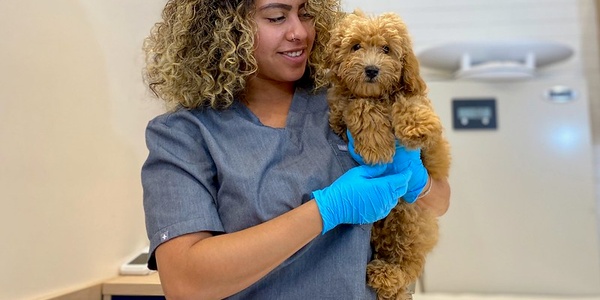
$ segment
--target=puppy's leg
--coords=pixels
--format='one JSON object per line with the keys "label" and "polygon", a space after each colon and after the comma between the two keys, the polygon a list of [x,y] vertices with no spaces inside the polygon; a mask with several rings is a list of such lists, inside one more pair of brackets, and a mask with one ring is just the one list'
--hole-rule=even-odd
{"label": "puppy's leg", "polygon": [[443,136],[443,130],[441,122],[438,116],[433,110],[430,100],[423,96],[417,96],[410,98],[405,98],[399,95],[393,104],[392,113],[392,122],[395,135],[400,139],[403,144],[409,148],[421,148],[423,162],[432,178],[437,179],[447,178],[449,176],[450,160],[450,151],[448,142]]}
{"label": "puppy's leg", "polygon": [[399,210],[397,211],[398,217],[395,221],[396,230],[404,235],[400,240],[395,251],[401,254],[395,264],[402,272],[402,277],[405,281],[403,288],[403,294],[408,285],[416,282],[419,277],[422,274],[427,256],[435,246],[438,240],[438,225],[437,220],[434,215],[414,204],[398,205]]}
{"label": "puppy's leg", "polygon": [[408,98],[399,95],[392,105],[392,125],[394,129],[394,133],[400,140],[404,146],[411,149],[428,147],[433,141],[433,139],[441,137],[442,133],[442,127],[440,119],[434,112],[428,99],[423,96],[416,96]]}
{"label": "puppy's leg", "polygon": [[387,162],[391,162],[395,151],[395,139],[391,127],[391,123],[388,116],[390,112],[388,107],[369,99],[360,98],[350,101],[344,112],[344,119],[350,132],[354,138],[355,146],[355,150],[363,159],[368,164],[373,164]]}
{"label": "puppy's leg", "polygon": [[435,218],[431,213],[424,211],[416,205],[400,202],[386,218],[374,224],[372,234],[372,243],[374,250],[374,260],[370,262],[367,268],[368,284],[377,290],[380,299],[395,299],[405,296],[408,285],[414,283],[422,273],[424,267],[426,256],[433,248],[437,241],[438,234],[437,230],[438,226]]}

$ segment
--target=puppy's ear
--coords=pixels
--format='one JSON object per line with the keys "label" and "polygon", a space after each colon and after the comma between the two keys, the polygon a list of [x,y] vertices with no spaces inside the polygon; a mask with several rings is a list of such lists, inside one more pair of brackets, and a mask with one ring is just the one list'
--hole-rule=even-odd
{"label": "puppy's ear", "polygon": [[334,81],[337,76],[339,68],[340,61],[342,60],[342,44],[345,32],[344,29],[347,25],[348,19],[350,15],[347,15],[335,25],[331,31],[330,35],[330,39],[327,44],[326,49],[327,56],[326,61],[327,68],[329,69],[329,75],[330,79]]}
{"label": "puppy's ear", "polygon": [[426,85],[424,81],[420,76],[419,63],[416,56],[413,51],[410,43],[403,43],[403,65],[401,77],[402,85],[401,89],[404,95],[409,96],[424,94],[426,90]]}
{"label": "puppy's ear", "polygon": [[337,74],[338,63],[336,63],[340,46],[341,46],[341,37],[339,36],[340,32],[339,33],[339,28],[334,28],[331,32],[330,40],[328,42],[326,48],[326,68],[329,69],[329,75],[333,75]]}
{"label": "puppy's ear", "polygon": [[411,38],[410,37],[406,26],[400,17],[393,13],[383,14],[382,17],[395,26],[400,38],[396,40],[402,50],[401,58],[403,66],[401,76],[401,90],[404,95],[411,96],[425,93],[426,89],[426,85],[420,74],[419,63],[416,56],[413,51]]}

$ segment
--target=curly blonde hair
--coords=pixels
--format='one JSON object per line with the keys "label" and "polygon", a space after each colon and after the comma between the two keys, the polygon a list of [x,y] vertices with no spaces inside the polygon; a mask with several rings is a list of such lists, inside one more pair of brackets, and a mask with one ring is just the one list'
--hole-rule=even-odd
{"label": "curly blonde hair", "polygon": [[[254,0],[169,0],[162,13],[162,21],[156,24],[144,43],[144,50],[146,54],[145,81],[156,96],[164,100],[169,108],[182,107],[189,109],[204,107],[224,109],[230,106],[236,98],[242,97],[247,79],[257,72],[257,62],[253,56],[256,27],[253,21]],[[307,9],[314,17],[316,36],[305,74],[298,84],[312,87],[316,90],[327,85],[325,64],[326,56],[325,49],[330,36],[329,31],[340,18],[339,0],[308,0]]]}

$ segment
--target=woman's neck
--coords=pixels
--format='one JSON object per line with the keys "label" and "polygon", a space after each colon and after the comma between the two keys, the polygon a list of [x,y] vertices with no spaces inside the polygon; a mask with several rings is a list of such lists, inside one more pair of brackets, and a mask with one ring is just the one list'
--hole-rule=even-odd
{"label": "woman's neck", "polygon": [[294,83],[283,83],[264,80],[258,78],[254,78],[248,81],[245,93],[244,102],[247,106],[259,119],[263,125],[275,128],[285,128],[288,114],[292,101],[295,89]]}

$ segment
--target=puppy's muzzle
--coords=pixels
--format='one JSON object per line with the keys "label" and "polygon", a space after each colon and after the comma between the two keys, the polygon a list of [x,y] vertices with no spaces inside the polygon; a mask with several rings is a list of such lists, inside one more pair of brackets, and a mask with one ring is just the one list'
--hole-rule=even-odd
{"label": "puppy's muzzle", "polygon": [[379,68],[375,66],[370,65],[365,67],[365,74],[368,80],[371,81],[376,77],[378,76],[379,72]]}

